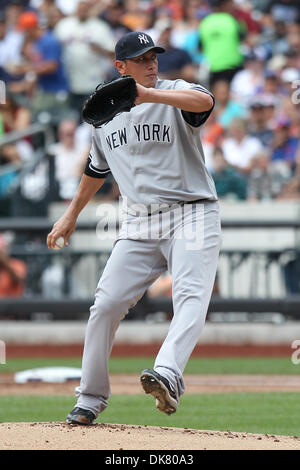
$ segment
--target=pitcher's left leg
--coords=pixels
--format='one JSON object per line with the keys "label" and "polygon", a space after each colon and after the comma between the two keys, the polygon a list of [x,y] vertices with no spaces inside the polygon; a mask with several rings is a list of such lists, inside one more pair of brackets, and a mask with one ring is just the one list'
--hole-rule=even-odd
{"label": "pitcher's left leg", "polygon": [[[198,341],[202,329],[204,325],[215,279],[221,242],[221,234],[218,203],[197,204],[193,212],[185,214],[181,231],[177,230],[172,239],[164,241],[164,254],[168,261],[168,265],[173,281],[173,309],[174,313],[167,336],[157,356],[154,367],[155,371],[168,380],[171,387],[178,397],[184,393],[185,388],[182,374],[189,358]],[[196,228],[194,240],[191,235]]]}

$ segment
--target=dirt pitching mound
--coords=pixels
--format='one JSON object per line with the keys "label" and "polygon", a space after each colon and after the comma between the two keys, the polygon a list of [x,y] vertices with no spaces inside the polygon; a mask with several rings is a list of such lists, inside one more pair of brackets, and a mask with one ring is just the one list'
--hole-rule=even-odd
{"label": "dirt pitching mound", "polygon": [[47,423],[0,423],[0,450],[7,450],[167,450],[226,450],[230,449],[237,450],[300,450],[300,438],[296,437],[239,433],[228,431],[223,432],[217,431],[206,431],[190,429],[110,424],[96,424],[90,427],[72,426],[57,422]]}

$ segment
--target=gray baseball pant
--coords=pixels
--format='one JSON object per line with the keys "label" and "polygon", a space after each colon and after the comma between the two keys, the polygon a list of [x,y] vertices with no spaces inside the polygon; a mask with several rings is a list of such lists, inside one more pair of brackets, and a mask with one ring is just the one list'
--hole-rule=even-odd
{"label": "gray baseball pant", "polygon": [[[183,216],[175,218],[165,231],[160,219],[160,238],[156,239],[120,239],[116,242],[96,289],[94,305],[90,308],[90,315],[86,330],[82,366],[82,375],[80,386],[76,388],[77,406],[92,411],[96,416],[107,407],[110,393],[108,362],[117,328],[124,317],[161,273],[168,269],[172,276],[173,317],[167,335],[155,360],[154,369],[163,376],[167,378],[178,397],[184,393],[183,371],[192,352],[197,343],[204,324],[216,274],[221,238],[219,207],[217,202],[190,204],[192,210]],[[193,243],[190,230],[193,226],[196,230],[197,243]],[[143,218],[149,224],[149,219],[155,220],[154,216]],[[139,231],[143,232],[142,224],[139,224]]]}

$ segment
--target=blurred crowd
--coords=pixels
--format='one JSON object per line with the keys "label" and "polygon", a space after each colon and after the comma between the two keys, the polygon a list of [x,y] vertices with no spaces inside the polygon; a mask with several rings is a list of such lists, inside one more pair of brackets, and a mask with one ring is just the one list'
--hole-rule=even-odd
{"label": "blurred crowd", "polygon": [[[214,179],[219,197],[240,200],[286,199],[298,198],[300,185],[300,107],[300,2],[291,0],[28,0],[0,1],[0,83],[6,86],[5,100],[0,93],[0,216],[15,215],[46,215],[49,202],[70,200],[76,189],[90,149],[90,127],[81,121],[81,111],[83,103],[99,83],[118,76],[114,64],[114,45],[123,34],[132,31],[144,31],[151,35],[156,43],[166,48],[166,53],[158,56],[160,78],[175,79],[179,78],[208,87],[214,94],[216,102],[215,110],[202,130],[202,140],[208,168]],[[41,136],[31,135],[1,145],[1,140],[15,131],[24,131],[33,124],[49,125],[53,131],[54,138],[43,159],[30,167],[36,149],[44,145]],[[118,188],[112,179],[108,179],[98,197],[115,200],[119,197]],[[20,168],[31,169],[20,176]]]}

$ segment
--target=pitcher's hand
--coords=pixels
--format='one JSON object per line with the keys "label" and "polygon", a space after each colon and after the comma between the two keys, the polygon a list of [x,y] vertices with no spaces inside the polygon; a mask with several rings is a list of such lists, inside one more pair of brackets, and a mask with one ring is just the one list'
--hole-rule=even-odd
{"label": "pitcher's hand", "polygon": [[47,238],[47,244],[48,248],[53,249],[55,248],[55,245],[58,238],[63,237],[64,239],[64,246],[68,246],[70,237],[74,231],[76,227],[76,219],[72,218],[68,216],[62,216],[53,226],[53,227]]}

